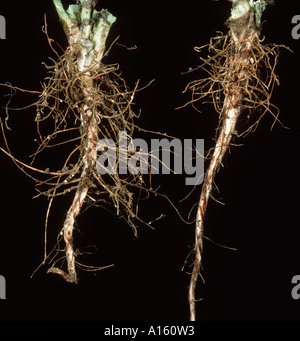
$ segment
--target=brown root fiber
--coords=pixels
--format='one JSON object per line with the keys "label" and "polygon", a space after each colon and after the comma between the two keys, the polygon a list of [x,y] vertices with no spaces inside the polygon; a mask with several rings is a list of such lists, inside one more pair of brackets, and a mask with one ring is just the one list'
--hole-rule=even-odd
{"label": "brown root fiber", "polygon": [[[208,77],[190,82],[184,91],[192,90],[192,98],[187,104],[194,106],[199,101],[205,98],[210,98],[219,116],[219,126],[217,130],[215,147],[206,155],[210,160],[204,179],[196,216],[194,258],[188,296],[190,309],[190,320],[196,320],[195,293],[197,280],[202,266],[202,259],[204,228],[204,220],[208,201],[211,195],[212,187],[224,156],[231,145],[233,136],[242,136],[256,128],[263,116],[267,113],[271,114],[274,120],[272,127],[278,121],[279,109],[270,102],[274,86],[280,83],[275,73],[275,68],[278,61],[279,49],[283,45],[269,44],[263,44],[263,40],[259,38],[260,28],[255,23],[254,12],[249,10],[243,15],[237,18],[229,18],[229,31],[227,35],[220,33],[210,40],[210,44],[200,47],[195,47],[196,52],[201,52],[206,49],[208,50],[208,58],[200,58],[203,64],[198,67],[203,69],[208,73]],[[236,130],[236,125],[241,114],[251,120],[256,114],[255,123],[250,124],[246,130],[238,134]]]}

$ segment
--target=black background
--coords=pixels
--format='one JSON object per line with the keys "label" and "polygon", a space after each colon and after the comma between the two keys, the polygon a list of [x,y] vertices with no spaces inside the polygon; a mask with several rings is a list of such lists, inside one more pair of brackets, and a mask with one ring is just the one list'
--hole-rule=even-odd
{"label": "black background", "polygon": [[[234,252],[205,240],[203,271],[204,285],[199,281],[197,296],[204,299],[197,305],[198,320],[206,321],[300,321],[300,302],[291,298],[292,277],[300,273],[299,248],[300,233],[299,224],[299,111],[300,41],[291,39],[292,17],[300,13],[298,1],[277,1],[264,14],[265,22],[262,33],[265,37],[265,41],[288,45],[295,53],[282,50],[277,70],[281,85],[274,90],[273,101],[281,110],[280,119],[289,130],[277,124],[270,133],[273,117],[266,115],[255,132],[240,142],[245,146],[233,148],[225,158],[224,167],[215,179],[220,192],[213,194],[224,202],[225,206],[210,201],[205,224],[207,237],[223,245],[238,248]],[[186,263],[185,271],[180,271],[193,244],[194,226],[184,224],[164,199],[154,198],[141,203],[141,212],[154,217],[163,212],[168,216],[155,224],[155,231],[143,226],[139,228],[139,237],[135,240],[130,227],[123,221],[101,209],[92,208],[84,212],[78,220],[77,244],[90,252],[89,244],[97,247],[92,256],[82,256],[81,261],[92,265],[116,265],[98,273],[79,272],[79,284],[70,285],[57,276],[46,274],[47,267],[41,267],[34,277],[30,278],[31,274],[43,259],[43,228],[47,205],[46,199],[31,200],[35,193],[33,181],[20,172],[5,155],[1,155],[0,256],[0,274],[6,277],[7,299],[0,301],[0,321],[125,321],[188,321],[187,293],[191,260]],[[190,98],[181,93],[188,81],[195,78],[200,74],[180,75],[186,70],[199,64],[199,57],[192,47],[208,43],[217,30],[228,31],[224,24],[230,13],[231,2],[225,1],[199,1],[191,0],[167,2],[157,1],[123,2],[99,0],[98,8],[106,8],[118,18],[111,30],[108,45],[120,34],[119,42],[128,46],[138,45],[136,51],[115,45],[106,59],[106,63],[118,62],[125,78],[132,89],[138,78],[143,86],[155,78],[153,85],[136,95],[135,108],[143,112],[138,124],[146,128],[161,131],[180,138],[204,138],[206,149],[211,146],[218,118],[211,105],[201,105],[201,115],[190,107],[174,110]],[[0,14],[6,17],[8,39],[0,41],[0,82],[8,81],[16,86],[35,90],[46,75],[42,62],[53,56],[42,29],[46,12],[49,35],[65,48],[67,42],[51,0],[1,2]],[[35,113],[29,110],[12,113],[9,123],[13,131],[6,134],[14,156],[26,162],[35,149]],[[166,175],[153,177],[154,184],[161,185],[160,192],[168,194],[185,218],[199,197],[200,185],[186,202],[176,203],[192,189],[185,186],[183,175]],[[61,227],[71,198],[66,197],[54,203],[49,228],[49,243],[53,243]],[[19,94],[13,102],[18,106],[29,104],[34,98]],[[55,169],[55,159],[42,160],[41,168]],[[1,107],[5,106],[7,90],[1,89]]]}

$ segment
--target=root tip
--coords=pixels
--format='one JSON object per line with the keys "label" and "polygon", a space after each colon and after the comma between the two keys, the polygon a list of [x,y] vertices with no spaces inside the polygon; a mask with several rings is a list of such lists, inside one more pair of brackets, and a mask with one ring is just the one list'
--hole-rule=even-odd
{"label": "root tip", "polygon": [[47,270],[47,273],[52,273],[60,275],[63,279],[69,283],[76,283],[77,285],[77,277],[76,272],[75,272],[71,274],[64,271],[56,267],[52,267]]}

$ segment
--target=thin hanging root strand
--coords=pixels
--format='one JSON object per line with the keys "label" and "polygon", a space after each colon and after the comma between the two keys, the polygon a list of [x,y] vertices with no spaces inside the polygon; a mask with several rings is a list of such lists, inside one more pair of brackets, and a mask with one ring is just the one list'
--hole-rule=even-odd
{"label": "thin hanging root strand", "polygon": [[215,147],[210,158],[210,162],[205,174],[196,216],[194,257],[193,268],[190,281],[188,296],[190,311],[190,321],[196,321],[196,301],[195,294],[197,281],[202,265],[202,259],[204,228],[204,219],[209,198],[210,198],[215,177],[222,163],[223,157],[230,146],[233,135],[237,135],[236,124],[243,110],[249,112],[248,119],[259,107],[261,112],[256,122],[240,135],[240,136],[254,129],[267,111],[275,118],[272,126],[277,122],[281,123],[278,118],[279,111],[277,107],[271,104],[270,100],[275,82],[279,84],[278,80],[274,72],[278,57],[278,48],[286,46],[278,45],[263,45],[259,39],[259,30],[254,23],[254,12],[249,10],[237,18],[231,17],[229,23],[230,30],[227,36],[221,35],[211,39],[210,45],[195,49],[199,51],[208,46],[209,51],[214,57],[209,56],[200,67],[209,73],[209,77],[189,83],[185,90],[192,89],[192,99],[189,103],[193,105],[202,98],[210,96],[216,110],[219,114],[220,120]]}

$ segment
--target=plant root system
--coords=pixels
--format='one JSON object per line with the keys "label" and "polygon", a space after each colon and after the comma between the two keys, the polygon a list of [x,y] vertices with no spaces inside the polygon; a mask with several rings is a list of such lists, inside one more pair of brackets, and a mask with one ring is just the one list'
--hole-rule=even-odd
{"label": "plant root system", "polygon": [[[273,44],[264,44],[260,36],[260,18],[258,12],[246,6],[245,13],[236,17],[233,6],[232,17],[228,20],[229,32],[225,35],[219,32],[217,36],[212,38],[208,45],[194,48],[198,52],[209,51],[206,58],[201,58],[202,64],[195,69],[202,69],[209,74],[206,78],[190,82],[184,91],[192,90],[192,98],[186,105],[190,104],[194,106],[204,98],[209,98],[213,104],[215,109],[219,115],[219,125],[217,130],[215,147],[209,151],[206,157],[210,161],[205,174],[196,215],[194,259],[188,295],[190,310],[190,320],[196,320],[195,297],[196,282],[201,269],[202,259],[204,228],[204,220],[208,202],[212,194],[212,190],[216,175],[222,163],[223,157],[232,144],[233,136],[241,137],[254,130],[266,113],[272,114],[273,120],[272,129],[276,122],[280,122],[278,117],[279,109],[274,105],[270,101],[275,84],[279,85],[279,80],[275,73],[275,68],[277,64],[279,55],[279,48],[286,46]],[[254,119],[254,123],[248,124],[248,128],[239,134],[236,130],[236,126],[241,114],[250,121]]]}
{"label": "plant root system", "polygon": [[[137,116],[132,109],[132,104],[135,94],[138,89],[138,82],[133,90],[129,90],[119,70],[119,64],[103,64],[104,47],[89,49],[89,40],[82,39],[87,29],[83,21],[80,26],[73,25],[71,31],[65,23],[64,28],[69,41],[69,46],[61,56],[54,48],[52,39],[47,35],[47,25],[45,21],[44,29],[49,43],[57,58],[51,65],[45,65],[48,75],[42,83],[42,91],[29,91],[6,84],[1,84],[10,88],[13,92],[19,90],[37,95],[39,99],[28,107],[37,109],[35,119],[38,138],[38,147],[33,156],[32,164],[28,165],[15,158],[10,151],[5,134],[4,126],[1,120],[1,125],[6,147],[0,149],[6,154],[12,158],[16,165],[36,182],[37,196],[46,196],[49,200],[45,223],[45,240],[44,259],[41,265],[50,259],[51,266],[47,272],[61,275],[68,282],[77,283],[76,265],[86,270],[93,271],[108,267],[97,267],[85,266],[77,262],[74,247],[73,232],[76,219],[85,205],[112,207],[117,214],[125,219],[137,236],[137,227],[136,222],[142,222],[138,214],[138,203],[140,194],[144,189],[147,195],[150,190],[143,179],[142,174],[137,174],[114,172],[99,172],[99,164],[97,170],[97,160],[100,154],[106,151],[97,149],[97,142],[101,140],[114,142],[118,153],[122,153],[125,162],[131,152],[119,150],[119,132],[126,132],[126,147],[129,143],[136,127],[134,120]],[[74,193],[72,201],[68,210],[62,227],[58,234],[57,242],[52,251],[48,252],[47,243],[47,235],[49,215],[54,198],[71,193]],[[67,152],[59,169],[55,171],[49,169],[41,170],[32,165],[42,152],[53,149],[57,147],[57,154],[61,160],[61,154]],[[97,19],[102,16],[104,22],[102,30],[102,39],[106,32],[108,25],[105,21],[109,14],[105,10],[97,13]],[[65,257],[58,257],[62,238],[65,244]],[[63,260],[67,260],[66,269],[56,265],[58,261],[63,267]],[[31,171],[40,174],[43,179],[30,175]],[[7,116],[11,109],[8,104],[6,108]],[[123,159],[117,156],[116,163]],[[85,21],[90,25],[91,21]]]}

